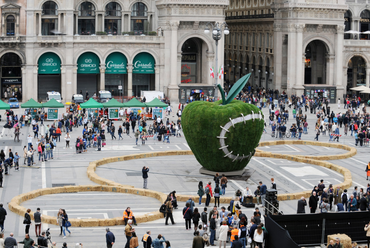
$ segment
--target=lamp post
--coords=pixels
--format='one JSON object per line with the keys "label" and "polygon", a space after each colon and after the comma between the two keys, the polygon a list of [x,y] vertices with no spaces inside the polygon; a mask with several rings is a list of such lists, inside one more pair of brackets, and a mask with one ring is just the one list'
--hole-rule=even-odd
{"label": "lamp post", "polygon": [[[229,34],[229,30],[227,25],[226,22],[221,23],[221,24],[218,22],[214,23],[208,22],[206,25],[204,32],[205,34],[209,34],[210,30],[210,26],[212,29],[212,37],[215,41],[216,47],[216,53],[215,57],[216,71],[218,68],[217,69],[218,64],[218,41],[222,38],[222,34],[223,32],[226,36],[227,35]],[[216,76],[215,79],[215,88],[214,93],[216,99],[217,90],[216,88],[218,84],[218,76]]]}

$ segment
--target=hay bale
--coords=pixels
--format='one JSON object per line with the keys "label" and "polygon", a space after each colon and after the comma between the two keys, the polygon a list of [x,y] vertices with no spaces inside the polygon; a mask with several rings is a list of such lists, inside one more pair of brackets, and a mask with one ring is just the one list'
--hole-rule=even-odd
{"label": "hay bale", "polygon": [[343,248],[351,248],[352,246],[352,241],[350,237],[345,234],[331,234],[333,235],[328,235],[327,237],[327,241],[328,245],[330,244],[330,240],[332,240],[336,241],[336,238],[338,238],[340,239],[340,243],[343,244]]}

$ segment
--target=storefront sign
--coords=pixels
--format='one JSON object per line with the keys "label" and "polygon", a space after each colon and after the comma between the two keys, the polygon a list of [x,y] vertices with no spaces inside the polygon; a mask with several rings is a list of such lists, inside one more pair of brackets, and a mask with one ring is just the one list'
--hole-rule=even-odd
{"label": "storefront sign", "polygon": [[1,81],[2,84],[22,84],[22,78],[2,78]]}
{"label": "storefront sign", "polygon": [[106,67],[105,73],[108,74],[127,74],[127,58],[123,54],[116,52],[111,54],[110,54],[105,61]]}
{"label": "storefront sign", "polygon": [[58,109],[53,109],[49,108],[47,112],[47,120],[58,120]]}
{"label": "storefront sign", "polygon": [[159,116],[162,120],[163,116],[163,112],[166,110],[163,108],[153,108],[152,111],[152,116],[153,120],[156,115],[157,119]]}
{"label": "storefront sign", "polygon": [[109,108],[108,111],[108,118],[111,119],[118,119],[119,117],[119,109],[117,108]]}
{"label": "storefront sign", "polygon": [[152,55],[148,54],[150,53],[140,53],[139,54],[135,56],[133,63],[133,73],[144,74],[154,74],[155,72],[155,68],[154,70],[155,65],[155,61]]}
{"label": "storefront sign", "polygon": [[134,107],[136,108],[131,108],[131,113],[134,113],[134,115],[141,114],[142,112],[142,108],[138,107]]}
{"label": "storefront sign", "polygon": [[31,113],[31,117],[34,118],[36,117],[37,113],[37,109],[26,109],[26,112],[27,110],[30,115]]}
{"label": "storefront sign", "polygon": [[181,58],[182,62],[191,62],[196,63],[196,54],[183,54]]}
{"label": "storefront sign", "polygon": [[61,72],[61,61],[59,57],[59,56],[54,53],[49,52],[44,54],[39,58],[38,63],[38,74],[60,74]]}
{"label": "storefront sign", "polygon": [[98,56],[93,53],[89,52],[82,54],[79,58],[77,64],[78,64],[78,68],[77,72],[80,74],[96,74],[100,73],[99,67],[100,63]]}

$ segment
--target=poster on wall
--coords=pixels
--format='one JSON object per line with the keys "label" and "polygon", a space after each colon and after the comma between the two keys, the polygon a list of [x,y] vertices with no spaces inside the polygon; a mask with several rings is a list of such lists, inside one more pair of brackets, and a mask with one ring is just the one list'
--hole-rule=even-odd
{"label": "poster on wall", "polygon": [[58,109],[53,109],[49,108],[47,112],[47,120],[58,120]]}
{"label": "poster on wall", "polygon": [[133,107],[135,108],[131,108],[131,113],[134,113],[134,115],[141,114],[142,112],[142,108],[138,107]]}
{"label": "poster on wall", "polygon": [[98,117],[99,113],[98,109],[88,109],[88,115],[90,118],[93,114],[94,117]]}

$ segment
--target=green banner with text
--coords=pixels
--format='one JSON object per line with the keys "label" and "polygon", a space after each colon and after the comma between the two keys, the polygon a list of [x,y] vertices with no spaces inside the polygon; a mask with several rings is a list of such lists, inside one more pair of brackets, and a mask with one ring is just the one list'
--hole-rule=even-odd
{"label": "green banner with text", "polygon": [[109,116],[107,117],[110,119],[118,119],[119,117],[119,109],[117,108],[109,108],[108,111]]}
{"label": "green banner with text", "polygon": [[49,108],[47,112],[47,120],[58,120],[58,109],[53,109]]}

